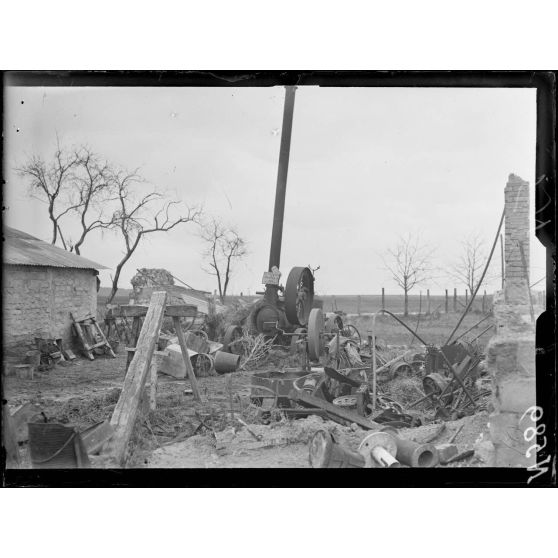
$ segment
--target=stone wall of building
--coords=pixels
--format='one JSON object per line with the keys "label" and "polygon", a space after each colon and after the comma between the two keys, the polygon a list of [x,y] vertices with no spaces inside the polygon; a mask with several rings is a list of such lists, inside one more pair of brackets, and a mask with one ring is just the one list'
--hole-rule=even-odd
{"label": "stone wall of building", "polygon": [[61,338],[69,346],[73,344],[70,311],[77,319],[96,315],[97,305],[96,270],[32,266],[3,265],[3,322],[4,348],[9,351],[35,348],[34,337],[51,338]]}
{"label": "stone wall of building", "polygon": [[[536,452],[527,458],[527,450],[534,442],[525,440],[524,431],[531,423],[521,423],[521,417],[529,407],[536,405],[535,328],[529,309],[528,275],[529,263],[529,184],[512,173],[505,188],[505,284],[503,292],[495,293],[493,309],[497,333],[489,342],[487,350],[487,366],[492,378],[494,412],[490,415],[489,427],[492,447],[488,465],[499,467],[528,467],[535,463]],[[521,255],[520,244],[524,249]]]}

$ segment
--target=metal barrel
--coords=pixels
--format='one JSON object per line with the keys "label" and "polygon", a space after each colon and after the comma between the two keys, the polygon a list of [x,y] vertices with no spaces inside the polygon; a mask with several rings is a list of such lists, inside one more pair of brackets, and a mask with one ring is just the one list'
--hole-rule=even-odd
{"label": "metal barrel", "polygon": [[217,351],[215,354],[214,368],[217,373],[221,374],[233,372],[237,370],[239,364],[240,356],[235,354],[229,353],[222,351]]}

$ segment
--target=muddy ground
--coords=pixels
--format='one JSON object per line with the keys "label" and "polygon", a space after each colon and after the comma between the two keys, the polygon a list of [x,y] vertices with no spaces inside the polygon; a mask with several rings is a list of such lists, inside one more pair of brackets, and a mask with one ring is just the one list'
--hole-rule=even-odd
{"label": "muddy ground", "polygon": [[[273,411],[270,416],[262,415],[262,409],[251,404],[249,398],[252,371],[241,371],[231,374],[198,378],[199,386],[206,405],[194,404],[188,380],[176,380],[164,375],[160,376],[156,411],[143,412],[139,415],[129,448],[128,467],[208,467],[309,467],[307,442],[318,429],[328,429],[342,443],[355,451],[367,432],[355,425],[345,425],[315,417],[288,421],[280,411]],[[27,402],[34,403],[50,421],[71,424],[83,429],[110,418],[118,399],[125,374],[126,355],[121,351],[115,359],[100,354],[92,362],[81,358],[64,366],[59,365],[49,371],[37,372],[33,380],[23,380],[11,376],[3,377],[4,396],[12,409]],[[443,432],[434,440],[435,444],[447,442],[459,427],[464,425],[454,442],[460,451],[472,449],[475,443],[487,435],[488,412],[484,410],[456,421],[448,421]],[[380,383],[380,391],[406,406],[420,397],[422,387],[419,376]],[[440,427],[441,421],[436,420],[428,404],[422,404],[409,411],[422,420],[423,426],[400,430],[400,437],[422,442]],[[263,369],[278,369],[297,365],[287,350],[275,349]],[[483,462],[475,455],[447,466],[483,466]],[[387,343],[408,342],[408,335],[396,337],[385,324]],[[19,445],[24,465],[30,467],[26,441]],[[442,329],[447,332],[448,323],[435,324],[432,333],[439,337]],[[250,430],[238,422],[239,417],[250,426]],[[464,324],[463,329],[473,324],[477,317]],[[424,333],[428,335],[428,323],[423,322]],[[264,410],[271,407],[271,402],[264,402]],[[201,425],[200,416],[207,425]]]}

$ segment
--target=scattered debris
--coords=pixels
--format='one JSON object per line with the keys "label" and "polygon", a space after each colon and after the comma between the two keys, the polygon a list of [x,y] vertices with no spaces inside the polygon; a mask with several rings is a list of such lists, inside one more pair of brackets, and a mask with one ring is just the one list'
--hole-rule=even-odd
{"label": "scattered debris", "polygon": [[438,453],[440,463],[445,464],[449,463],[452,458],[458,454],[458,449],[456,445],[448,443],[444,443],[436,446],[436,449]]}

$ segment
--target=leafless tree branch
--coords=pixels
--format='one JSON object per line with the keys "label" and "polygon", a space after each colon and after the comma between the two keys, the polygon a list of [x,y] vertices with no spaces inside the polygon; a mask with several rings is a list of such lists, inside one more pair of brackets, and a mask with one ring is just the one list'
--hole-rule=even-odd
{"label": "leafless tree branch", "polygon": [[209,270],[205,269],[206,272],[217,277],[217,284],[221,301],[223,302],[226,295],[233,272],[234,261],[243,258],[247,253],[246,242],[238,233],[234,228],[223,225],[213,218],[202,224],[199,235],[206,244],[207,247],[204,254],[208,261]]}
{"label": "leafless tree branch", "polygon": [[397,244],[393,248],[389,248],[383,258],[385,268],[391,275],[393,280],[399,287],[403,289],[405,298],[404,313],[406,317],[408,314],[408,293],[416,286],[432,279],[433,275],[433,270],[431,263],[434,250],[421,242],[419,235],[411,235],[410,233],[405,237],[399,237]]}

